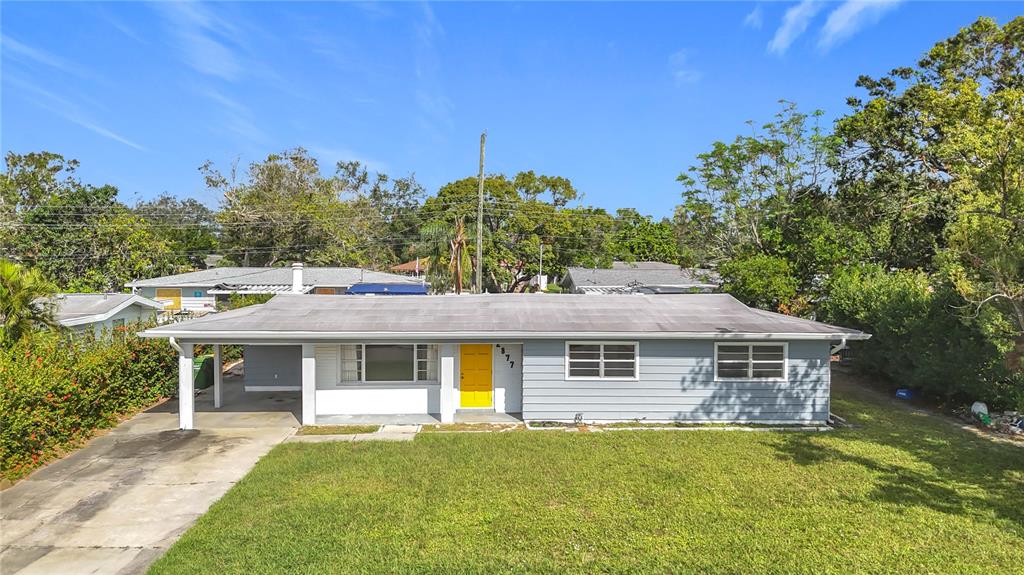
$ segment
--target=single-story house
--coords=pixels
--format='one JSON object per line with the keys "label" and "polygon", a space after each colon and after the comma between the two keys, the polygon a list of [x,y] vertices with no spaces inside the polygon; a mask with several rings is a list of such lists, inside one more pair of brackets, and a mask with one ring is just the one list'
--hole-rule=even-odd
{"label": "single-story house", "polygon": [[701,422],[822,423],[829,419],[831,353],[849,341],[871,337],[859,331],[751,308],[726,294],[621,295],[484,294],[377,297],[278,295],[266,303],[145,330],[142,337],[167,338],[179,349],[180,425],[193,428],[192,348],[196,344],[240,344],[246,346],[245,389],[297,389],[301,396],[303,425],[329,421],[339,415],[432,415],[442,422],[452,422],[459,411],[510,413],[531,421],[684,421]]}
{"label": "single-story house", "polygon": [[65,293],[54,296],[55,316],[59,324],[75,332],[91,331],[98,335],[132,323],[154,321],[163,309],[164,304],[138,295],[119,293]]}
{"label": "single-story house", "polygon": [[133,292],[164,303],[165,309],[174,312],[206,313],[216,311],[217,300],[225,301],[231,294],[272,294],[285,293],[344,294],[352,285],[365,282],[378,283],[422,284],[422,280],[402,275],[347,267],[305,267],[300,262],[288,267],[223,267],[135,281],[125,284]]}
{"label": "single-story house", "polygon": [[570,293],[601,295],[631,293],[663,294],[676,293],[706,293],[717,291],[721,283],[719,275],[713,270],[697,268],[683,268],[675,264],[660,262],[613,262],[612,268],[595,268],[569,267],[562,283],[563,288]]}

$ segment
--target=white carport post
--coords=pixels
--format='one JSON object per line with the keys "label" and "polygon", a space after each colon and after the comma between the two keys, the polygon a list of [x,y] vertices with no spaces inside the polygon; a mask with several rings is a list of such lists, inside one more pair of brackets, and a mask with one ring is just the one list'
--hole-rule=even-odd
{"label": "white carport post", "polygon": [[194,345],[190,343],[180,343],[179,362],[179,384],[178,388],[179,410],[179,429],[184,430],[194,429],[194,394],[193,355]]}
{"label": "white carport post", "polygon": [[445,344],[440,347],[439,354],[439,365],[441,389],[440,390],[440,413],[442,423],[454,423],[455,407],[454,378],[455,372],[455,355],[457,347],[455,344]]}
{"label": "white carport post", "polygon": [[213,346],[214,350],[214,364],[213,368],[214,374],[214,379],[213,383],[214,389],[214,408],[219,409],[222,404],[222,359],[221,344],[216,344]]}
{"label": "white carport post", "polygon": [[301,375],[301,400],[302,410],[301,417],[303,425],[315,425],[316,419],[316,370],[315,347],[313,344],[302,344]]}

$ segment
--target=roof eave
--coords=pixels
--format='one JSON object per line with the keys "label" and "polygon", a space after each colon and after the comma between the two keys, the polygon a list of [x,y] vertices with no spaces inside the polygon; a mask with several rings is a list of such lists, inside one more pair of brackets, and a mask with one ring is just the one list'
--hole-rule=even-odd
{"label": "roof eave", "polygon": [[364,340],[426,339],[481,339],[490,338],[513,339],[681,339],[720,340],[791,340],[848,341],[869,339],[872,335],[860,332],[806,333],[678,332],[560,332],[504,331],[403,332],[385,331],[370,332],[318,331],[216,331],[172,330],[164,328],[158,328],[138,333],[142,338],[173,338],[187,340],[301,341]]}

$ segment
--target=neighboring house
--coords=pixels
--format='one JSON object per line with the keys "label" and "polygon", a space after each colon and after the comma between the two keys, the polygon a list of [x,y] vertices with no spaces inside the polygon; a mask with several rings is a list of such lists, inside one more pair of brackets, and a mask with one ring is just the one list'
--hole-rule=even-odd
{"label": "neighboring house", "polygon": [[528,420],[748,422],[789,424],[828,421],[830,404],[830,353],[850,340],[868,339],[863,332],[750,308],[727,294],[619,295],[614,296],[485,294],[408,297],[318,297],[282,294],[265,303],[144,331],[142,336],[168,338],[180,349],[179,395],[182,399],[181,428],[193,428],[192,347],[197,344],[239,344],[262,350],[255,362],[245,361],[246,389],[297,389],[301,392],[303,424],[331,421],[333,415],[430,414],[447,423],[461,410],[520,414]]}
{"label": "neighboring house", "polygon": [[607,269],[597,268],[570,267],[561,285],[570,293],[597,294],[648,293],[653,294],[680,293],[705,293],[716,291],[720,286],[720,279],[717,273],[711,270],[695,268],[682,268],[674,264],[659,262],[613,262],[612,267]]}
{"label": "neighboring house", "polygon": [[216,311],[217,300],[224,301],[232,294],[269,294],[288,293],[343,294],[354,284],[366,282],[385,283],[422,284],[421,280],[400,275],[353,268],[325,267],[304,267],[300,262],[289,267],[263,268],[241,267],[223,267],[135,281],[126,284],[133,292],[165,303],[166,309],[175,313],[184,312],[199,314]]}
{"label": "neighboring house", "polygon": [[138,295],[118,293],[68,293],[55,296],[56,318],[60,324],[76,332],[91,331],[98,335],[132,323],[154,321],[163,309],[163,304]]}

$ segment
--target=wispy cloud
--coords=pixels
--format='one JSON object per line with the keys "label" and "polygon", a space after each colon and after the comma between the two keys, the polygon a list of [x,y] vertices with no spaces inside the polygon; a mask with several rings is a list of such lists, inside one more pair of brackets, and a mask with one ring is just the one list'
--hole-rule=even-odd
{"label": "wispy cloud", "polygon": [[30,82],[8,75],[5,80],[28,92],[32,92],[36,96],[29,100],[39,107],[55,114],[70,122],[104,137],[141,151],[149,151],[146,147],[112,130],[101,125],[95,120],[78,105],[57,94]]}
{"label": "wispy cloud", "polygon": [[689,51],[685,49],[681,49],[670,55],[669,60],[669,69],[674,82],[677,87],[688,84],[692,84],[700,80],[702,74],[691,64]]}
{"label": "wispy cloud", "polygon": [[768,46],[769,51],[780,55],[784,54],[795,40],[805,32],[814,16],[820,11],[822,4],[815,0],[804,0],[791,7],[785,12],[782,22]]}
{"label": "wispy cloud", "polygon": [[443,133],[453,129],[454,123],[452,116],[455,107],[445,92],[440,76],[440,61],[435,43],[436,39],[444,36],[444,30],[429,4],[422,2],[422,18],[415,24],[415,38],[414,69],[416,84],[414,91],[415,102],[420,114],[420,122],[426,130],[438,137],[443,137]]}
{"label": "wispy cloud", "polygon": [[255,115],[249,107],[236,99],[232,98],[217,90],[211,88],[200,91],[202,95],[219,105],[222,109],[220,126],[223,130],[239,137],[250,144],[267,143],[270,139],[263,129],[259,127],[255,120]]}
{"label": "wispy cloud", "polygon": [[756,4],[753,10],[746,15],[743,21],[743,26],[748,28],[757,29],[761,29],[763,25],[763,19],[762,8],[760,4]]}
{"label": "wispy cloud", "polygon": [[819,49],[826,51],[838,44],[847,40],[865,27],[877,23],[883,15],[900,4],[902,0],[847,0],[830,13],[822,29],[818,44]]}
{"label": "wispy cloud", "polygon": [[87,75],[82,67],[67,60],[41,49],[24,44],[6,35],[1,35],[0,39],[3,49],[4,56],[24,63],[39,64],[67,73],[82,77]]}
{"label": "wispy cloud", "polygon": [[319,146],[314,145],[309,148],[310,152],[319,159],[322,166],[333,168],[339,161],[357,161],[370,171],[375,172],[387,172],[387,166],[384,162],[366,157],[348,148],[341,147]]}
{"label": "wispy cloud", "polygon": [[235,80],[242,75],[244,68],[235,50],[238,40],[238,27],[228,19],[220,17],[205,6],[196,2],[165,2],[155,5],[166,20],[169,29],[178,41],[178,46],[186,63],[198,72],[227,80]]}

